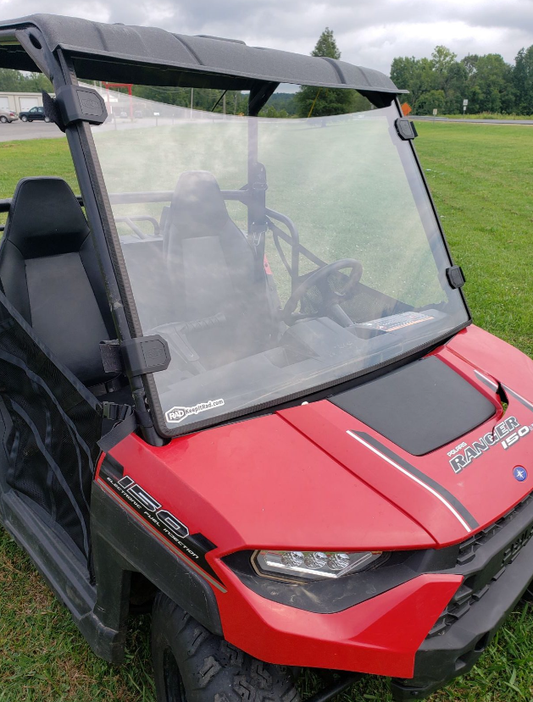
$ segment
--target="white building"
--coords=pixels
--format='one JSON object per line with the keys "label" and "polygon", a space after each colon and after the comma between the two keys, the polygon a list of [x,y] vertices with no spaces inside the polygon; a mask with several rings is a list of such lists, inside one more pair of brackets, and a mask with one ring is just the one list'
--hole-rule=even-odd
{"label": "white building", "polygon": [[0,91],[0,108],[11,110],[17,113],[28,110],[35,106],[42,106],[43,103],[41,93],[19,92],[4,92]]}

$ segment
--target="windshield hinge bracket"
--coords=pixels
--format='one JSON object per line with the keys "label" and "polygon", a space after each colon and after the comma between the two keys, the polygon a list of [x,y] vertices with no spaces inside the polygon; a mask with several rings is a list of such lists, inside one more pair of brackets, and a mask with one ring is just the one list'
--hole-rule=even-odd
{"label": "windshield hinge bracket", "polygon": [[84,121],[93,125],[98,125],[104,123],[108,116],[104,100],[96,90],[76,85],[66,85],[59,87],[54,98],[44,91],[42,92],[45,115],[63,131],[72,124],[79,121]]}
{"label": "windshield hinge bracket", "polygon": [[398,134],[402,140],[411,140],[417,137],[419,135],[413,122],[406,118],[397,118],[395,122],[395,126]]}
{"label": "windshield hinge bracket", "polygon": [[106,373],[114,373],[123,372],[129,376],[137,376],[166,370],[170,364],[171,358],[168,342],[159,334],[154,335],[134,338],[122,341],[114,340],[108,340],[100,342],[100,348],[103,366]]}
{"label": "windshield hinge bracket", "polygon": [[455,289],[463,287],[465,283],[465,277],[461,267],[456,265],[446,268],[446,275],[449,283],[451,287]]}

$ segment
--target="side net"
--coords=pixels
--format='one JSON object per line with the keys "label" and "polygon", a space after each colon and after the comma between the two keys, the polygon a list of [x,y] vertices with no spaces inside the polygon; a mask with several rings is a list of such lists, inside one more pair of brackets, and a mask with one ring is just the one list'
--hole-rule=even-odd
{"label": "side net", "polygon": [[31,328],[0,292],[0,397],[3,402],[2,410],[7,428],[3,440],[8,461],[6,476],[8,485],[34,502],[48,514],[53,523],[63,529],[80,550],[89,557],[89,507],[91,486],[99,450],[96,443],[101,436],[102,410],[97,400],[66,367],[62,366],[35,336]]}

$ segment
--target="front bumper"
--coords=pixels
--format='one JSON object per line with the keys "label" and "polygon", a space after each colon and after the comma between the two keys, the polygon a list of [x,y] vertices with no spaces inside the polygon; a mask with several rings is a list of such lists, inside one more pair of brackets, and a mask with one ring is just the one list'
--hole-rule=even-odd
{"label": "front bumper", "polygon": [[456,677],[469,671],[478,659],[520,599],[533,577],[533,498],[531,495],[499,522],[466,542],[458,557],[458,565],[453,571],[464,576],[464,581],[416,653],[413,679],[392,679],[393,698],[398,701],[423,699]]}
{"label": "front bumper", "polygon": [[533,579],[533,496],[529,496],[494,524],[462,543],[437,551],[420,552],[420,574],[379,594],[370,595],[368,599],[340,611],[327,613],[305,610],[296,595],[292,603],[276,601],[273,595],[268,599],[244,584],[235,573],[224,564],[223,580],[228,586],[228,593],[217,595],[224,635],[227,640],[259,659],[283,665],[324,668],[374,674],[392,678],[393,693],[396,700],[422,699],[472,667]]}

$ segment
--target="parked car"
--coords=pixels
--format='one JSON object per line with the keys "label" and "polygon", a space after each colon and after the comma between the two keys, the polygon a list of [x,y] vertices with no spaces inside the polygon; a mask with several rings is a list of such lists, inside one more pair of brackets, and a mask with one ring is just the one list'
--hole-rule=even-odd
{"label": "parked car", "polygon": [[10,123],[18,119],[18,117],[16,113],[11,110],[5,109],[0,108],[0,122],[3,123]]}
{"label": "parked car", "polygon": [[21,111],[19,114],[21,121],[26,122],[39,121],[50,122],[50,119],[45,115],[44,108],[40,106],[35,106],[26,111]]}

